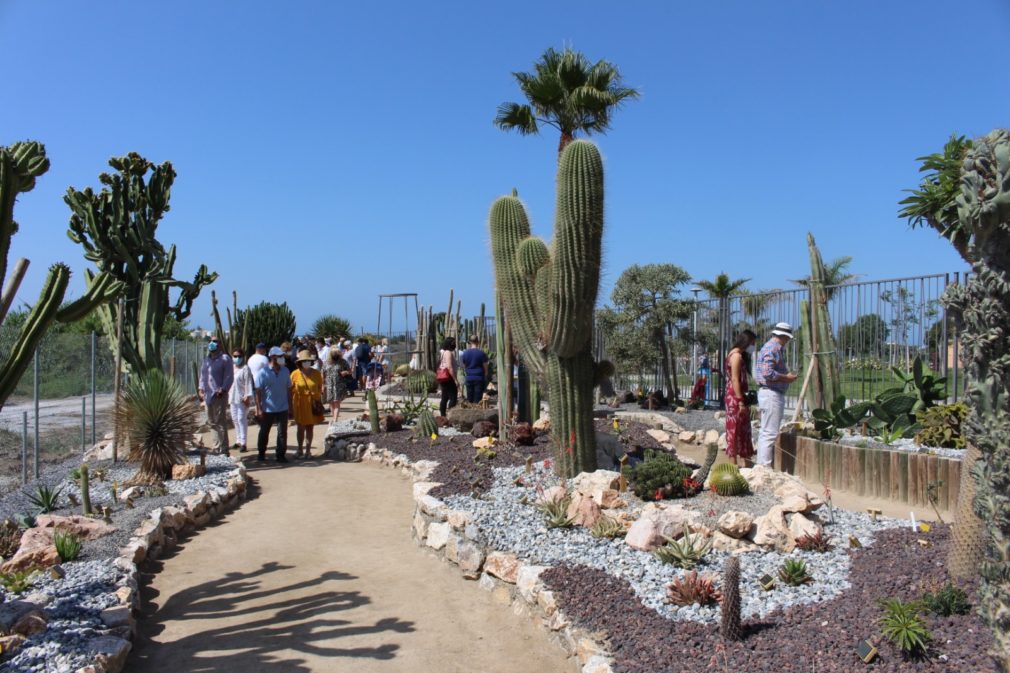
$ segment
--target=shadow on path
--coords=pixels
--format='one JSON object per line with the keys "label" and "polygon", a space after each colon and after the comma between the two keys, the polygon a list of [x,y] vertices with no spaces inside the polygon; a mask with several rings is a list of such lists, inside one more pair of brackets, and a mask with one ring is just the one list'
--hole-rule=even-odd
{"label": "shadow on path", "polygon": [[[130,670],[222,671],[235,670],[245,673],[283,665],[283,671],[312,671],[299,654],[321,657],[348,657],[384,660],[395,658],[400,645],[386,642],[373,647],[341,647],[337,644],[342,637],[387,633],[409,633],[415,630],[414,623],[390,616],[371,623],[354,623],[353,610],[371,603],[371,599],[357,591],[342,591],[339,583],[359,579],[341,571],[330,571],[307,580],[281,584],[274,578],[268,591],[263,586],[265,576],[292,570],[292,566],[270,561],[252,572],[226,572],[218,579],[202,583],[175,593],[162,605],[157,604],[158,593],[146,580],[141,591],[143,603],[139,634],[131,658]],[[153,638],[165,632],[166,622],[208,619],[208,628],[173,641],[156,642]],[[145,575],[157,574],[162,568],[162,561],[150,564]],[[348,619],[333,618],[340,612]]]}

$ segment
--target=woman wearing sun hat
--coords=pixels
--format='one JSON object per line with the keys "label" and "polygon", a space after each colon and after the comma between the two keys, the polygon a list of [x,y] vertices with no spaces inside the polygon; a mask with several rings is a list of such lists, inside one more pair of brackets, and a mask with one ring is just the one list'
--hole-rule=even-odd
{"label": "woman wearing sun hat", "polygon": [[323,383],[323,374],[312,366],[316,358],[309,349],[298,351],[297,360],[297,369],[291,374],[292,394],[292,410],[297,429],[296,433],[297,443],[296,459],[303,457],[303,447],[305,457],[311,457],[314,425],[324,422],[322,401]]}

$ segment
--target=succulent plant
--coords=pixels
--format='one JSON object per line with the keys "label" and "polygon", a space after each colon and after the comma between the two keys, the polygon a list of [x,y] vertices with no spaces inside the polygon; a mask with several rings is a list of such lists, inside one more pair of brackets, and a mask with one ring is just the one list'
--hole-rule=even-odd
{"label": "succulent plant", "polygon": [[80,537],[72,532],[57,529],[54,534],[53,542],[60,560],[64,563],[75,560],[80,554],[82,547],[82,542]]}
{"label": "succulent plant", "polygon": [[723,496],[735,496],[744,495],[749,493],[749,485],[747,481],[740,472],[736,465],[725,463],[718,466],[719,470],[713,470],[712,474],[710,478],[710,483],[718,495]]}
{"label": "succulent plant", "polygon": [[822,530],[818,530],[811,534],[802,536],[796,539],[796,547],[804,551],[824,553],[831,551],[834,547],[831,536],[824,534]]}
{"label": "succulent plant", "polygon": [[969,407],[961,401],[953,404],[938,405],[917,413],[916,416],[920,429],[915,438],[916,443],[926,446],[963,449],[966,445],[963,427],[969,413]]}
{"label": "succulent plant", "polygon": [[436,388],[436,377],[434,372],[427,370],[415,370],[408,375],[406,384],[408,389],[412,394],[426,396]]}
{"label": "succulent plant", "polygon": [[792,586],[796,586],[814,582],[813,578],[809,575],[805,561],[799,559],[787,558],[777,572],[780,580],[784,583]]}
{"label": "succulent plant", "polygon": [[706,457],[702,466],[698,471],[694,478],[698,483],[704,485],[708,479],[711,470],[718,456],[718,445],[715,443],[709,443],[706,448]]}
{"label": "succulent plant", "polygon": [[605,539],[615,538],[624,536],[626,532],[624,525],[619,521],[609,516],[604,515],[600,517],[594,525],[590,529],[591,534],[596,538]]}
{"label": "succulent plant", "polygon": [[375,390],[370,389],[367,392],[368,411],[370,422],[371,433],[378,433],[380,430],[380,425],[377,400]]}
{"label": "succulent plant", "polygon": [[675,578],[667,587],[667,598],[671,603],[683,606],[695,604],[703,606],[713,604],[722,600],[722,594],[716,586],[713,578],[709,576],[701,576],[695,571],[691,571],[682,578]]}
{"label": "succulent plant", "polygon": [[740,558],[731,554],[726,560],[724,564],[722,590],[721,615],[721,635],[725,640],[738,641],[742,639],[743,635],[741,620],[741,601],[739,588],[740,580]]}
{"label": "succulent plant", "polygon": [[624,474],[631,483],[634,493],[643,500],[658,500],[686,496],[688,490],[685,482],[691,475],[691,470],[672,454],[660,451],[646,450],[644,461],[633,466],[625,466]]}
{"label": "succulent plant", "polygon": [[966,590],[949,581],[932,591],[925,591],[919,601],[923,609],[938,616],[948,617],[955,614],[968,614],[971,608]]}
{"label": "succulent plant", "polygon": [[415,431],[418,436],[423,439],[427,439],[439,435],[438,426],[430,408],[426,405],[419,411],[415,425]]}
{"label": "succulent plant", "polygon": [[919,615],[917,606],[913,603],[905,603],[896,599],[884,599],[880,603],[884,613],[878,620],[884,636],[901,649],[904,654],[913,657],[919,657],[925,654],[931,635],[922,619]]}
{"label": "succulent plant", "polygon": [[84,516],[90,516],[92,512],[91,510],[90,491],[90,477],[88,464],[84,463],[78,470],[79,482],[79,486],[81,494],[81,498],[82,512]]}
{"label": "succulent plant", "polygon": [[711,549],[712,543],[701,535],[691,534],[689,529],[685,524],[682,536],[679,540],[665,537],[666,543],[655,550],[654,555],[662,562],[674,565],[685,570],[690,570],[696,567],[704,558]]}
{"label": "succulent plant", "polygon": [[549,528],[569,528],[573,526],[574,522],[574,518],[568,516],[568,508],[571,503],[571,496],[567,494],[562,497],[557,498],[543,502],[537,505],[537,509],[545,515],[546,523]]}
{"label": "succulent plant", "polygon": [[592,350],[593,314],[598,291],[602,253],[604,183],[602,157],[594,144],[578,139],[565,146],[558,163],[555,234],[551,249],[541,240],[532,236],[526,211],[515,193],[496,199],[490,211],[489,224],[497,287],[505,308],[506,323],[523,365],[547,388],[551,403],[551,432],[555,443],[557,471],[566,476],[596,469],[596,449],[592,394],[597,378]]}
{"label": "succulent plant", "polygon": [[822,258],[812,234],[808,233],[807,238],[811,269],[811,275],[805,282],[809,291],[810,301],[801,301],[801,334],[805,352],[809,356],[817,352],[816,365],[811,375],[807,391],[808,407],[812,409],[826,406],[841,394],[841,383],[837,375],[838,365],[834,338],[827,304],[829,291],[825,287],[825,270]]}

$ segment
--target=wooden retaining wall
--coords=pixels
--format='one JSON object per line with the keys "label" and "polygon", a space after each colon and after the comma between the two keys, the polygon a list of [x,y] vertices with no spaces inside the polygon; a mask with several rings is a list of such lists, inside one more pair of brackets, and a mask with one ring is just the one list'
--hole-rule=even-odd
{"label": "wooden retaining wall", "polygon": [[961,460],[932,455],[874,448],[861,448],[792,434],[782,433],[776,446],[774,462],[775,468],[809,481],[819,482],[833,489],[846,491],[857,495],[887,499],[915,506],[928,507],[927,486],[930,482],[942,481],[937,493],[937,508],[952,511],[956,509],[961,475]]}

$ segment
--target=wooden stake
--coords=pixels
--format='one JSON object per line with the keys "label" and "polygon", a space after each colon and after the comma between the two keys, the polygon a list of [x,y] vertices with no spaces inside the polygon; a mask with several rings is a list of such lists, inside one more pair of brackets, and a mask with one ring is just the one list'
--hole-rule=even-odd
{"label": "wooden stake", "polygon": [[812,374],[817,362],[817,355],[813,354],[807,369],[799,396],[796,409],[793,418],[793,424],[798,421],[805,402],[805,396]]}

